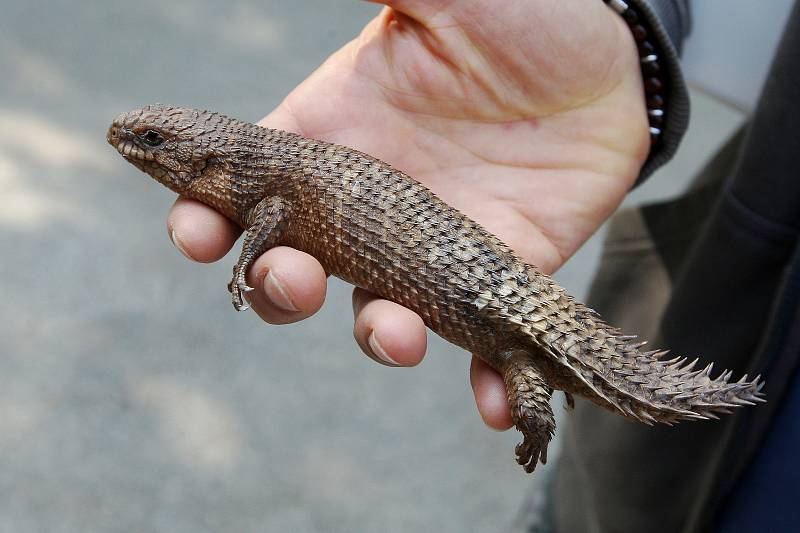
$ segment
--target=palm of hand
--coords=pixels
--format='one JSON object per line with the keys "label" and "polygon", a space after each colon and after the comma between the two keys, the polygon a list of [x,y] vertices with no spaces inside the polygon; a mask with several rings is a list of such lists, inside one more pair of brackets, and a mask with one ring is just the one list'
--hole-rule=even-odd
{"label": "palm of hand", "polygon": [[[636,176],[648,150],[648,134],[637,55],[629,30],[611,10],[597,0],[506,0],[502,3],[471,0],[379,0],[389,6],[358,36],[290,94],[261,124],[360,149],[387,162],[429,186],[439,197],[486,227],[533,264],[548,273],[557,269],[617,207]],[[263,254],[248,272],[248,284],[262,289],[247,294],[254,311],[271,324],[300,321],[318,311],[325,297],[326,273],[315,259],[299,251],[279,246]],[[355,337],[364,352],[383,363],[402,366],[416,365],[425,354],[425,330],[422,319],[409,310],[358,289],[354,293]],[[240,230],[211,208],[183,199],[171,210],[168,225],[174,242],[187,256],[200,261],[218,260],[232,247]],[[487,424],[500,430],[512,424],[502,377],[475,357],[470,373],[479,411]]]}
{"label": "palm of hand", "polygon": [[425,184],[446,201],[486,227],[546,273],[556,270],[616,208],[635,178],[649,144],[636,55],[628,29],[604,4],[582,0],[551,2],[506,2],[490,7],[479,0],[460,3],[456,12],[436,5],[447,2],[395,2],[407,12],[385,9],[357,38],[329,59],[318,71],[296,89],[265,122],[272,126],[296,130],[307,136],[351,146],[381,158]]}

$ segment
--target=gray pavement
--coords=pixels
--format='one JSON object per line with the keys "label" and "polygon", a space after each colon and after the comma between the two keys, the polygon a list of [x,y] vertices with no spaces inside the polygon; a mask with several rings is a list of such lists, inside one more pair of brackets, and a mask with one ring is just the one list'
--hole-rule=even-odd
{"label": "gray pavement", "polygon": [[[263,325],[254,315],[232,311],[225,288],[233,256],[212,265],[189,264],[167,241],[164,220],[172,195],[117,159],[103,139],[107,125],[118,112],[153,101],[217,109],[237,117],[258,119],[378,10],[365,2],[294,1],[210,2],[4,1],[0,1],[0,338],[0,532],[172,531],[499,531],[511,522],[522,502],[539,491],[548,469],[527,477],[512,459],[516,432],[500,434],[485,429],[476,412],[468,382],[468,355],[434,337],[425,363],[414,369],[385,369],[360,356],[351,336],[349,287],[334,280],[324,310],[305,323],[280,327]],[[693,129],[679,161],[633,194],[635,200],[667,196],[681,189],[689,174],[737,121],[737,114],[700,97]],[[599,247],[598,235],[556,277],[579,297],[585,294]]]}

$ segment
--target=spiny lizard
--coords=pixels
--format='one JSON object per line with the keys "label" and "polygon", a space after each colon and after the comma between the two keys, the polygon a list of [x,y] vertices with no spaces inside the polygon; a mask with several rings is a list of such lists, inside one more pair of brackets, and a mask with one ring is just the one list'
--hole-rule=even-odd
{"label": "spiny lizard", "polygon": [[646,423],[715,418],[715,414],[762,400],[760,379],[730,381],[731,371],[711,378],[711,366],[695,371],[685,359],[662,360],[663,352],[639,350],[643,346],[601,320],[593,310],[575,301],[557,284],[468,217],[443,202],[426,187],[390,165],[357,150],[243,122],[213,112],[154,105],[119,115],[108,130],[107,139],[125,159],[180,195],[205,202],[245,229],[244,245],[229,287],[236,310],[247,308],[243,294],[251,289],[245,282],[246,271],[258,256],[276,245],[288,245],[315,256],[329,273],[419,313],[427,326],[447,340],[477,355],[504,376],[512,417],[524,440],[516,448],[517,460],[530,473],[539,461],[546,462],[547,446],[556,428],[549,400],[554,389],[584,397],[605,408]]}

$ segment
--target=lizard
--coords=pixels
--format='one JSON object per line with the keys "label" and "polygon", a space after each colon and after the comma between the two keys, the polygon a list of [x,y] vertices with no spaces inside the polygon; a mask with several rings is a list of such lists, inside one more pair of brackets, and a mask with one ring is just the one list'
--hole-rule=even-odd
{"label": "lizard", "polygon": [[573,298],[551,278],[526,261],[479,224],[441,200],[424,185],[379,159],[351,148],[235,120],[219,113],[155,104],[118,115],[107,131],[106,140],[129,162],[178,194],[206,203],[244,229],[243,246],[228,287],[235,310],[247,309],[247,271],[258,256],[276,245],[290,246],[316,257],[328,273],[419,313],[427,327],[442,337],[479,357],[503,376],[513,421],[523,438],[515,450],[517,461],[528,473],[547,461],[547,447],[556,429],[550,400],[554,390],[564,391],[569,406],[575,394],[626,417],[650,424],[715,418],[735,407],[763,401],[761,378],[732,380],[730,370],[711,378],[712,365],[695,370],[696,362],[678,357],[665,361],[666,351],[642,351],[643,344],[603,321],[599,314]]}

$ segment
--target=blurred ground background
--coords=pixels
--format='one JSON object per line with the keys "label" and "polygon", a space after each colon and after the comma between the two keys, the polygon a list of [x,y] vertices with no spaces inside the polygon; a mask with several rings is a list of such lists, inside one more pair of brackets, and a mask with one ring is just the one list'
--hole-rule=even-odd
{"label": "blurred ground background", "polygon": [[[266,326],[251,313],[233,313],[225,287],[234,257],[209,265],[190,264],[167,241],[164,218],[173,196],[124,162],[104,143],[105,129],[118,112],[156,101],[212,109],[253,121],[264,115],[331,52],[353,37],[378,8],[357,1],[196,1],[0,1],[0,6],[0,347],[0,532],[197,531],[499,531],[511,522],[524,499],[534,497],[546,478],[546,467],[529,477],[512,461],[517,432],[495,433],[481,425],[468,383],[468,355],[432,337],[426,362],[414,369],[385,369],[360,355],[351,336],[350,289],[334,280],[324,310],[307,322],[290,326]],[[739,114],[695,92],[693,126],[677,160],[631,195],[628,202],[665,198],[681,190],[694,170],[741,119]],[[602,231],[555,276],[578,297],[585,295],[600,249]]]}

